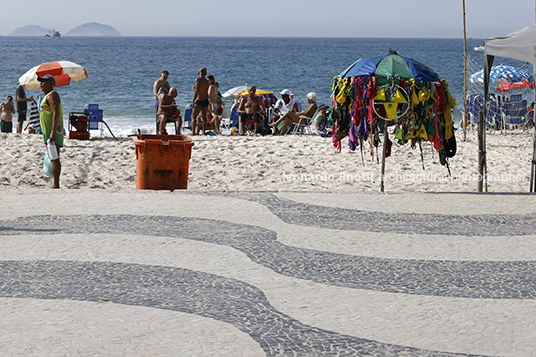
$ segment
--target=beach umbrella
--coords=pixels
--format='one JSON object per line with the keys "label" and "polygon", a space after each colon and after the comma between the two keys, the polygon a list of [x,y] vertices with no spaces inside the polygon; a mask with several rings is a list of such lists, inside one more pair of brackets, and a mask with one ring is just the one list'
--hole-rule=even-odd
{"label": "beach umbrella", "polygon": [[504,81],[496,85],[495,88],[498,92],[507,93],[511,90],[530,89],[534,89],[534,82],[529,82],[524,79],[522,81],[518,82],[510,82]]}
{"label": "beach umbrella", "polygon": [[[532,74],[520,68],[509,66],[502,65],[493,66],[490,71],[490,82],[504,81],[511,82],[519,82],[523,80],[529,81],[530,82],[534,80]],[[477,82],[484,83],[484,71],[480,70],[470,76],[470,81],[473,83]]]}
{"label": "beach umbrella", "polygon": [[414,78],[419,81],[434,82],[440,80],[440,77],[433,71],[425,65],[410,58],[400,56],[392,50],[388,55],[359,59],[341,73],[338,77],[345,78],[367,76],[374,76],[379,84],[384,84],[395,78],[408,79]]}
{"label": "beach umbrella", "polygon": [[243,86],[238,86],[230,89],[221,95],[223,96],[221,97],[230,98],[235,98],[238,94],[242,92],[247,91],[248,87],[247,85],[241,85]]}
{"label": "beach umbrella", "polygon": [[[273,94],[273,91],[268,91],[260,89],[256,89],[256,91],[255,95],[259,96],[260,95],[264,95]],[[239,93],[238,92],[237,96],[245,96],[249,94],[249,92],[248,91],[244,91]]]}
{"label": "beach umbrella", "polygon": [[75,82],[79,82],[88,78],[87,70],[84,67],[69,61],[55,61],[41,64],[32,68],[19,78],[19,83],[29,89],[40,89],[40,84],[37,80],[37,78],[48,74],[54,77],[56,82],[56,87],[69,85],[71,80]]}

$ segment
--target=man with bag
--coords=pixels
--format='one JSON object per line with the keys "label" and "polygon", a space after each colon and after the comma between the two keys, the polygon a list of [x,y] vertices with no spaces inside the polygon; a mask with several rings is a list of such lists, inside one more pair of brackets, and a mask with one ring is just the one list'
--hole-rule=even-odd
{"label": "man with bag", "polygon": [[54,88],[56,84],[54,76],[46,75],[37,79],[40,83],[40,87],[45,95],[41,103],[40,116],[40,123],[44,141],[47,146],[47,152],[52,164],[53,181],[54,181],[52,188],[60,188],[60,180],[61,166],[59,156],[60,149],[63,145],[64,134],[63,121],[63,115],[60,97]]}

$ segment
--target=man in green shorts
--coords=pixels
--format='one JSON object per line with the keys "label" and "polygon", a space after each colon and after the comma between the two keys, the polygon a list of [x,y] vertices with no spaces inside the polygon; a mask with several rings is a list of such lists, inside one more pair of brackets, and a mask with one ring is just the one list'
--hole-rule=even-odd
{"label": "man in green shorts", "polygon": [[55,143],[58,155],[58,159],[52,160],[53,175],[54,183],[52,188],[60,188],[60,179],[61,167],[59,155],[60,149],[63,145],[64,132],[63,123],[63,115],[60,97],[58,93],[54,90],[56,83],[54,77],[46,75],[42,77],[38,77],[41,89],[45,95],[41,103],[40,116],[40,123],[45,145],[49,140],[54,143]]}

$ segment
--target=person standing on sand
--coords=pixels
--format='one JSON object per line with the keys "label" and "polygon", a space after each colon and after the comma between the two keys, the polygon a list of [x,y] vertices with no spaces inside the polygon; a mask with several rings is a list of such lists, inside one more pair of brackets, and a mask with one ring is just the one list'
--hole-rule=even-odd
{"label": "person standing on sand", "polygon": [[15,108],[13,102],[13,98],[10,96],[8,96],[6,102],[0,104],[0,120],[1,118],[0,127],[0,131],[4,133],[12,133],[12,122],[13,114],[15,114]]}
{"label": "person standing on sand", "polygon": [[153,89],[155,102],[155,106],[156,110],[158,110],[159,100],[159,92],[161,88],[165,95],[166,94],[169,93],[170,87],[168,80],[169,74],[170,73],[166,70],[162,71],[161,76],[154,84]]}
{"label": "person standing on sand", "polygon": [[254,119],[254,134],[257,135],[258,133],[258,128],[261,121],[261,115],[264,111],[263,101],[260,97],[256,96],[256,87],[251,85],[248,89],[248,96],[242,98],[239,107],[236,112],[240,115],[239,132],[240,135],[245,135],[244,127],[247,119],[252,118]]}
{"label": "person standing on sand", "polygon": [[54,77],[46,75],[37,79],[40,83],[40,87],[45,95],[41,103],[40,112],[40,123],[45,145],[46,145],[49,140],[55,143],[58,155],[58,159],[52,160],[53,178],[54,182],[52,188],[56,189],[60,188],[60,176],[61,172],[60,153],[60,149],[63,145],[64,134],[63,119],[63,114],[60,97],[54,88],[56,84]]}
{"label": "person standing on sand", "polygon": [[207,78],[209,82],[208,93],[210,105],[211,107],[208,109],[216,113],[218,105],[218,103],[217,105],[218,97],[218,88],[216,84],[214,76],[210,75]]}
{"label": "person standing on sand", "polygon": [[201,110],[202,128],[202,134],[205,135],[206,126],[207,118],[207,112],[209,104],[209,94],[208,96],[209,81],[205,78],[207,73],[207,69],[203,66],[199,71],[199,77],[197,78],[193,87],[194,95],[193,102],[192,125],[192,135],[198,135],[197,118]]}
{"label": "person standing on sand", "polygon": [[33,95],[27,98],[25,90],[23,85],[19,85],[16,89],[15,95],[16,97],[16,105],[18,114],[17,127],[17,132],[18,134],[22,133],[23,124],[26,119],[27,107],[27,102],[33,100]]}

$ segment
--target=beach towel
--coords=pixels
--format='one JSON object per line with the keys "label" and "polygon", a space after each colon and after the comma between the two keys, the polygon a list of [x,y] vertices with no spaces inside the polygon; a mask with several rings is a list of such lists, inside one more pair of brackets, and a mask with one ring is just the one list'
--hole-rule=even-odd
{"label": "beach towel", "polygon": [[38,102],[34,99],[32,99],[31,107],[30,111],[29,122],[30,127],[34,129],[37,133],[40,133],[40,128],[41,130],[40,124],[39,107]]}

